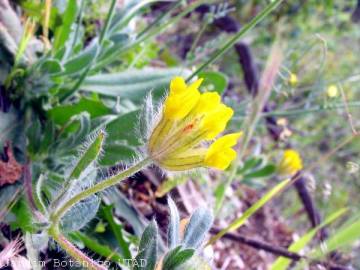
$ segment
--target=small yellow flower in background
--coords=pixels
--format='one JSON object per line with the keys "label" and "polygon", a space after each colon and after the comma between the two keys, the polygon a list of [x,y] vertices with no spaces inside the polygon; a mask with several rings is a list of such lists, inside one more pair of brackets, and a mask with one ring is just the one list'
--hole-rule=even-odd
{"label": "small yellow flower in background", "polygon": [[241,133],[228,134],[216,140],[209,146],[209,142],[215,139],[220,133],[224,131],[228,122],[233,115],[233,110],[221,102],[221,98],[219,94],[215,92],[208,92],[201,94],[198,89],[202,82],[201,78],[188,86],[182,77],[176,77],[171,80],[169,93],[164,103],[160,120],[152,131],[147,147],[148,153],[152,160],[163,168],[173,171],[178,171],[187,170],[199,167],[211,167],[223,170],[227,168],[236,157],[236,152],[231,148],[236,145]]}
{"label": "small yellow flower in background", "polygon": [[290,85],[294,87],[296,86],[298,82],[298,78],[296,74],[292,73],[290,73],[289,78],[288,80]]}
{"label": "small yellow flower in background", "polygon": [[292,175],[294,174],[303,168],[302,160],[300,154],[296,151],[292,149],[288,149],[286,150],[285,150],[281,161],[278,167],[278,172],[283,175]]}
{"label": "small yellow flower in background", "polygon": [[329,85],[329,87],[327,89],[327,96],[330,98],[334,98],[338,96],[338,90],[337,86],[332,84],[333,85]]}

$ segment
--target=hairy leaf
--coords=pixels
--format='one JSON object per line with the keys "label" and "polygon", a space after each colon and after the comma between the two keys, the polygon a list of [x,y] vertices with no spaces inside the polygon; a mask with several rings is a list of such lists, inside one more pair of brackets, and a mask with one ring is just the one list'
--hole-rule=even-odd
{"label": "hairy leaf", "polygon": [[183,243],[185,247],[191,248],[195,248],[195,249],[199,247],[204,239],[207,232],[208,232],[212,225],[213,221],[213,216],[211,212],[207,209],[203,207],[200,207],[193,213],[187,226],[185,230]]}
{"label": "hairy leaf", "polygon": [[170,196],[169,198],[168,196],[168,204],[170,212],[170,222],[168,230],[168,248],[173,248],[179,244],[180,242],[180,216],[176,205]]}
{"label": "hairy leaf", "polygon": [[61,221],[62,227],[64,231],[75,231],[79,230],[87,224],[90,220],[94,218],[97,212],[100,203],[100,199],[96,195],[92,195],[85,200],[80,202],[72,207],[64,216]]}

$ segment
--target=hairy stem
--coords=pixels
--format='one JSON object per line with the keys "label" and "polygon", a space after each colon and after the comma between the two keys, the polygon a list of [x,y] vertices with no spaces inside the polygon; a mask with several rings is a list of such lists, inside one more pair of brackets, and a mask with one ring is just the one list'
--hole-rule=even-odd
{"label": "hairy stem", "polygon": [[69,209],[79,202],[94,194],[104,190],[114,185],[139,171],[143,168],[150,164],[151,161],[150,158],[146,158],[135,165],[120,173],[107,179],[102,181],[95,185],[77,194],[69,200],[54,213],[51,218],[55,225],[59,224],[60,220],[65,214]]}
{"label": "hairy stem", "polygon": [[75,259],[85,268],[93,270],[103,270],[108,269],[93,260],[82,252],[67,239],[61,233],[59,228],[60,220],[66,213],[72,207],[79,202],[96,193],[104,190],[131,176],[145,167],[151,163],[151,158],[146,158],[133,166],[124,171],[101,182],[77,194],[69,200],[61,207],[51,216],[52,225],[49,229],[49,234],[69,255]]}
{"label": "hairy stem", "polygon": [[107,270],[107,268],[93,260],[85,254],[69,241],[65,236],[61,234],[57,226],[53,226],[49,231],[49,235],[53,236],[52,237],[65,251],[79,263],[80,263],[82,267],[87,269],[94,270]]}

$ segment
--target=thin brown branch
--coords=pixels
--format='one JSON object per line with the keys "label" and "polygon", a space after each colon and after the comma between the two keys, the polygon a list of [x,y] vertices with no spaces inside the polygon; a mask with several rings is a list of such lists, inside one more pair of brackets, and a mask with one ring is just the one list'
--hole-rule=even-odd
{"label": "thin brown branch", "polygon": [[351,115],[350,110],[348,105],[348,101],[344,91],[341,85],[339,85],[339,88],[343,99],[344,105],[348,119],[352,132],[356,136],[360,134],[356,129],[354,124],[352,114]]}
{"label": "thin brown branch", "polygon": [[[325,267],[330,270],[351,270],[348,267],[335,264],[331,262],[317,261],[311,261],[305,256],[303,256],[295,252],[292,252],[284,248],[275,246],[260,240],[256,240],[252,238],[247,237],[237,233],[227,233],[222,237],[251,247],[255,249],[258,249],[274,254],[274,255],[284,257],[292,260],[296,262],[303,259],[308,260],[310,264],[320,265]],[[210,231],[211,234],[215,234],[219,233],[222,229],[214,227]]]}
{"label": "thin brown branch", "polygon": [[[282,256],[290,259],[296,261],[298,261],[304,257],[300,255],[297,253],[289,251],[285,248],[277,247],[271,244],[258,240],[253,239],[239,234],[237,233],[226,233],[223,237],[223,238],[235,241],[240,243],[246,245],[250,246],[256,249],[260,249],[268,252],[278,256]],[[210,233],[215,234],[219,233],[222,229],[213,227],[212,229],[211,227]]]}

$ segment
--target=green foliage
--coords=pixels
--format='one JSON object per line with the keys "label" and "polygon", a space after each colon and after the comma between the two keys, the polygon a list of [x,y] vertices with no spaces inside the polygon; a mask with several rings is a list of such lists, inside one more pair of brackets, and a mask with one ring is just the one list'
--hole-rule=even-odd
{"label": "green foliage", "polygon": [[103,142],[105,138],[105,135],[103,131],[100,131],[99,133],[90,145],[86,150],[81,156],[77,163],[70,174],[69,179],[78,179],[81,175],[98,157],[102,149]]}
{"label": "green foliage", "polygon": [[194,254],[195,250],[190,248],[186,249],[182,249],[182,246],[179,246],[168,252],[166,256],[165,255],[164,260],[162,268],[163,270],[167,270],[176,269],[190,259]]}
{"label": "green foliage", "polygon": [[116,221],[113,214],[113,208],[115,208],[111,205],[109,205],[102,208],[102,212],[106,221],[107,221],[117,241],[118,245],[121,249],[123,255],[125,259],[130,259],[131,257],[131,253],[129,248],[129,244],[125,238],[124,235],[124,229],[122,225],[117,222]]}
{"label": "green foliage", "polygon": [[179,68],[172,69],[145,68],[141,70],[129,70],[121,73],[109,74],[102,74],[91,76],[85,79],[82,89],[84,90],[93,92],[110,96],[118,96],[130,99],[136,102],[143,101],[146,95],[151,91],[158,97],[163,95],[172,77],[183,74]]}
{"label": "green foliage", "polygon": [[[138,263],[145,260],[146,264],[145,269],[147,270],[151,270],[155,269],[156,262],[158,254],[158,228],[156,222],[153,220],[146,228],[142,235],[139,246],[139,251],[135,259]],[[136,265],[135,264],[134,270],[138,270],[143,268],[142,266]]]}
{"label": "green foliage", "polygon": [[61,221],[62,229],[67,232],[77,231],[84,227],[91,220],[94,218],[98,210],[100,204],[100,200],[95,194],[87,199],[73,206],[65,215]]}
{"label": "green foliage", "polygon": [[180,219],[178,210],[173,200],[169,196],[168,202],[170,213],[170,222],[168,226],[167,243],[168,241],[167,249],[162,259],[158,252],[158,242],[160,238],[156,222],[153,220],[146,228],[142,234],[139,247],[139,251],[135,259],[140,264],[141,260],[145,260],[147,262],[145,268],[135,266],[134,269],[142,269],[151,270],[160,265],[162,270],[179,270],[184,268],[191,259],[193,259],[196,251],[199,250],[207,232],[208,232],[212,225],[213,221],[213,217],[210,211],[201,207],[195,210],[188,223],[185,230],[183,240],[180,239]]}
{"label": "green foliage", "polygon": [[86,247],[95,252],[101,256],[116,263],[122,263],[124,259],[121,255],[116,252],[109,247],[100,243],[95,239],[92,238],[81,232],[73,232],[72,235],[75,238],[81,241]]}
{"label": "green foliage", "polygon": [[198,249],[204,239],[206,234],[210,229],[212,225],[213,221],[213,215],[208,209],[200,207],[192,215],[188,224],[185,229],[183,243],[186,248],[191,248]]}
{"label": "green foliage", "polygon": [[312,256],[316,258],[321,257],[337,249],[339,249],[350,244],[351,244],[358,239],[359,239],[360,235],[359,229],[360,227],[360,220],[358,219],[357,219],[347,224],[337,230],[335,234],[325,241],[324,245],[325,249],[320,246],[315,249],[314,250]]}
{"label": "green foliage", "polygon": [[168,203],[170,212],[170,222],[168,230],[168,246],[169,248],[173,248],[177,246],[180,242],[180,216],[177,208],[173,200],[172,200],[170,196],[168,199]]}
{"label": "green foliage", "polygon": [[220,72],[207,71],[207,72],[204,71],[198,74],[199,77],[204,79],[202,86],[204,88],[208,91],[215,91],[219,93],[220,95],[224,93],[224,92],[228,86],[228,79],[225,74],[224,74]]}
{"label": "green foliage", "polygon": [[11,209],[11,213],[13,213],[16,219],[10,222],[11,228],[13,230],[20,229],[25,232],[33,232],[36,230],[36,226],[34,223],[33,215],[26,199],[23,195]]}
{"label": "green foliage", "polygon": [[[292,244],[290,246],[287,250],[294,252],[299,252],[306,247],[319,231],[320,230],[333,222],[344,214],[346,213],[347,209],[340,209],[340,210],[334,213],[329,217],[321,224],[315,228],[309,231],[296,241]],[[289,265],[291,264],[291,260],[283,257],[279,257],[274,263],[271,267],[271,270],[284,270],[288,269]]]}
{"label": "green foliage", "polygon": [[233,231],[237,229],[241,226],[258,210],[262,207],[270,200],[275,196],[277,195],[289,184],[290,180],[289,179],[283,181],[278,184],[265,194],[254,204],[243,213],[243,215],[238,218],[234,221],[228,226],[217,234],[211,238],[208,244],[212,244],[213,243],[225,234],[225,233]]}
{"label": "green foliage", "polygon": [[73,104],[69,105],[63,105],[57,106],[49,110],[48,111],[49,118],[53,120],[55,124],[61,125],[65,125],[72,117],[77,115],[83,112],[88,112],[91,118],[96,118],[102,116],[111,114],[112,111],[99,100],[90,99],[84,97],[77,102]]}
{"label": "green foliage", "polygon": [[77,1],[75,0],[69,0],[67,4],[66,10],[64,12],[61,17],[62,21],[59,27],[57,27],[55,33],[55,37],[53,45],[53,51],[57,51],[63,47],[69,38],[69,37],[71,33],[72,26],[74,25],[78,11]]}
{"label": "green foliage", "polygon": [[[132,251],[145,227],[146,222],[134,203],[117,189],[106,190],[98,189],[69,206],[68,201],[108,179],[108,166],[113,166],[116,171],[136,160],[144,146],[149,125],[154,119],[154,106],[142,106],[146,97],[152,95],[157,102],[165,95],[171,78],[180,74],[189,80],[197,75],[205,80],[200,90],[218,91],[235,110],[235,118],[230,127],[238,132],[249,115],[249,108],[255,106],[250,96],[244,92],[238,56],[230,49],[246,34],[255,56],[254,67],[261,67],[269,54],[270,41],[286,39],[288,47],[284,49],[284,58],[266,112],[259,113],[260,120],[249,147],[242,145],[240,151],[245,153],[243,166],[236,164],[222,177],[212,173],[209,188],[217,187],[208,193],[214,195],[216,213],[239,198],[226,198],[227,189],[236,181],[253,187],[268,190],[269,179],[276,180],[276,166],[272,160],[274,148],[286,147],[289,142],[306,153],[305,163],[321,160],[340,138],[351,132],[340,112],[346,110],[357,123],[358,94],[354,90],[357,86],[357,54],[349,52],[348,44],[357,40],[359,34],[349,22],[349,11],[352,3],[335,3],[330,1],[320,4],[313,0],[301,4],[285,3],[280,6],[281,0],[264,3],[257,1],[241,1],[235,4],[236,12],[227,11],[227,4],[211,5],[216,1],[176,1],[157,17],[152,18],[155,0],[135,0],[116,5],[118,1],[85,1],[67,0],[53,1],[50,9],[49,40],[44,39],[42,24],[46,14],[44,1],[12,1],[10,8],[2,8],[0,14],[0,154],[9,141],[18,163],[28,163],[32,170],[33,194],[37,209],[30,209],[27,197],[17,200],[23,184],[21,178],[16,185],[0,186],[0,218],[11,225],[12,230],[19,229],[26,233],[27,253],[33,262],[39,255],[34,249],[46,248],[50,231],[61,222],[61,230],[69,234],[73,242],[81,244],[102,257],[111,258],[114,264],[133,257]],[[184,233],[184,239],[180,239],[180,215],[174,202],[169,198],[170,220],[167,230],[167,246],[163,245],[159,230],[155,221],[150,222],[141,237],[139,251],[135,258],[148,260],[147,269],[153,269],[162,261],[162,269],[205,269],[209,268],[198,253],[213,220],[211,212],[204,208],[197,209],[192,215]],[[314,173],[318,187],[314,195],[323,213],[335,213],[321,225],[306,233],[290,247],[290,251],[298,252],[310,244],[318,230],[340,215],[336,210],[347,204],[357,205],[354,175],[343,170],[345,161],[357,164],[359,142],[354,141],[349,149],[342,149],[335,162],[322,163]],[[335,230],[325,242],[327,249],[313,248],[308,259],[323,259],[329,252],[353,245],[359,237],[359,221],[353,219],[345,225]],[[270,190],[241,216],[212,239],[211,244],[225,233],[238,229],[264,205],[285,189],[289,181],[283,181]],[[283,128],[296,136],[282,138],[275,144],[270,143],[265,131],[274,121],[269,124],[268,116],[289,118],[288,123]],[[217,33],[221,26],[213,24],[215,17],[228,14],[238,19],[242,26],[239,32]],[[162,182],[155,195],[162,198],[172,189],[189,181],[189,175],[177,175]],[[344,89],[344,96],[330,97],[325,94],[328,84],[334,84]],[[322,187],[329,178],[336,187],[328,200],[322,197]],[[210,5],[211,11],[205,14],[205,25],[198,24],[203,16],[191,11],[203,4]],[[195,57],[182,59],[177,50],[187,49],[182,43],[194,47],[203,41],[204,45],[189,50]],[[21,22],[28,19],[37,23],[35,33],[23,31]],[[288,259],[280,258],[274,265],[275,269],[285,269],[289,264]],[[288,80],[290,72],[298,76],[298,84],[290,86]],[[100,219],[101,231],[91,231],[94,219]],[[291,224],[303,232],[302,220],[292,219]],[[275,24],[284,17],[283,29],[279,32]],[[293,205],[286,205],[286,213],[294,216]],[[196,44],[188,44],[187,37],[195,37]],[[11,104],[10,111],[3,112],[3,105]],[[155,38],[171,27],[171,31],[160,38]],[[15,13],[12,8],[17,2],[20,6]],[[225,214],[234,214],[229,206]],[[125,223],[133,228],[130,234]],[[197,186],[202,191],[204,181]],[[275,16],[269,14],[277,8]],[[313,33],[321,33],[315,39]]]}
{"label": "green foliage", "polygon": [[139,122],[138,119],[139,111],[133,111],[120,116],[115,119],[107,124],[106,128],[106,132],[108,137],[104,145],[104,154],[100,161],[100,165],[115,165],[121,161],[125,162],[130,161],[137,156],[137,147],[141,146],[141,142],[139,138],[135,136],[137,127]]}

